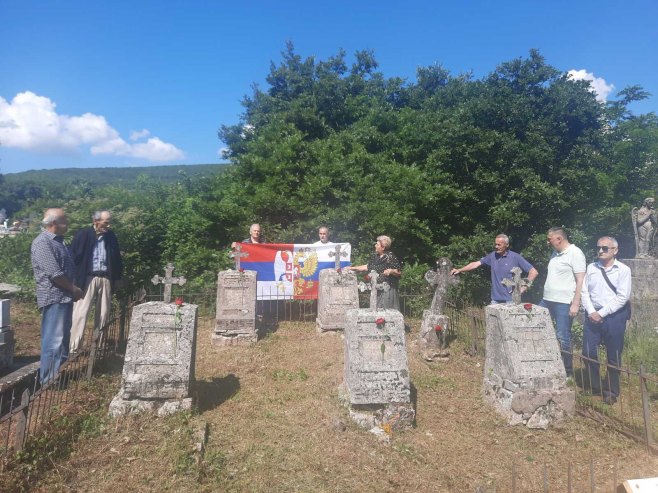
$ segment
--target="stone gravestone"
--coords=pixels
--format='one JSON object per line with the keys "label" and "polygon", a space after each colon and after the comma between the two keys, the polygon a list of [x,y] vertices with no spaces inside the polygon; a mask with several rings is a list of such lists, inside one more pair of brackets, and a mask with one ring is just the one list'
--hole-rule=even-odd
{"label": "stone gravestone", "polygon": [[216,307],[216,322],[212,337],[212,344],[219,345],[247,344],[258,341],[258,334],[256,322],[256,307],[257,273],[253,271],[240,271],[229,270],[218,273]]}
{"label": "stone gravestone", "polygon": [[0,299],[0,372],[10,367],[13,363],[13,359],[15,342],[10,324],[10,299]]}
{"label": "stone gravestone", "polygon": [[165,270],[165,275],[164,277],[156,275],[150,280],[155,285],[160,284],[164,284],[164,288],[163,301],[168,304],[171,300],[171,290],[173,283],[181,286],[186,283],[186,278],[181,276],[177,277],[173,277],[173,272],[175,268],[172,263],[167,263]]}
{"label": "stone gravestone", "polygon": [[369,282],[360,282],[358,285],[358,290],[362,292],[370,291],[369,308],[371,310],[378,310],[378,304],[377,300],[378,296],[378,290],[382,290],[385,292],[390,289],[390,285],[387,283],[382,283],[378,282],[379,274],[373,270],[368,274]]}
{"label": "stone gravestone", "polygon": [[435,286],[435,290],[431,306],[429,310],[424,310],[419,337],[419,347],[422,357],[428,361],[432,361],[437,358],[444,359],[448,356],[448,352],[444,349],[444,342],[445,334],[449,326],[449,317],[443,313],[445,305],[445,297],[449,286],[457,284],[459,282],[457,277],[451,275],[452,266],[452,262],[445,257],[438,260],[436,270],[430,270],[425,275],[425,279],[431,286]]}
{"label": "stone gravestone", "polygon": [[483,390],[484,398],[501,414],[506,417],[510,425],[523,424],[530,428],[546,428],[551,424],[573,414],[575,409],[575,392],[567,386],[565,372],[558,343],[548,310],[536,305],[497,304],[486,306],[486,357]]}
{"label": "stone gravestone", "polygon": [[377,427],[387,431],[407,429],[413,425],[415,414],[410,398],[410,384],[403,315],[397,310],[375,310],[353,309],[347,311],[344,344],[345,353],[344,372],[344,380],[340,392],[349,409],[351,417],[361,426],[371,429]]}
{"label": "stone gravestone", "polygon": [[172,303],[158,302],[149,302],[134,306],[133,310],[120,390],[110,404],[109,413],[113,417],[144,411],[157,411],[158,415],[162,416],[183,410],[189,410],[192,406],[190,388],[194,378],[194,370],[197,318],[197,306],[190,304],[177,305]]}
{"label": "stone gravestone", "polygon": [[321,269],[319,276],[318,311],[318,316],[316,320],[316,325],[318,332],[323,332],[341,330],[345,329],[345,314],[348,309],[359,309],[358,291],[356,274],[351,271],[343,272],[340,267],[340,257],[347,257],[347,252],[341,252],[341,245],[337,244],[334,252],[329,253],[329,257],[335,257],[335,269]]}

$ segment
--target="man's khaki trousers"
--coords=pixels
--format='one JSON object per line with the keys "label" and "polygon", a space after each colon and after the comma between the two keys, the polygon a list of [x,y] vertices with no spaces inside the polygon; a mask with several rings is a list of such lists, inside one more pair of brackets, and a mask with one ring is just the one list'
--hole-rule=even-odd
{"label": "man's khaki trousers", "polygon": [[80,350],[87,318],[90,309],[95,300],[95,316],[94,329],[101,329],[105,324],[109,318],[111,303],[111,283],[110,279],[102,277],[94,277],[88,276],[88,285],[85,292],[84,297],[74,303],[73,310],[70,346],[71,352]]}

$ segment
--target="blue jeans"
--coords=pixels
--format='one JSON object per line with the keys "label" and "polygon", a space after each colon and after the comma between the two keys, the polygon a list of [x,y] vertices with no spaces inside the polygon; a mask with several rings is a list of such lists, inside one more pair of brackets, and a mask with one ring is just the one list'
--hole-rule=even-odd
{"label": "blue jeans", "polygon": [[543,300],[538,305],[548,309],[551,317],[554,321],[558,341],[560,345],[563,362],[567,376],[573,376],[573,363],[571,339],[572,339],[572,332],[571,332],[573,320],[569,315],[570,304],[566,303],[561,303]]}
{"label": "blue jeans", "polygon": [[70,335],[72,322],[72,318],[73,302],[67,303],[57,303],[48,305],[42,309],[41,342],[40,377],[41,383],[45,383],[55,378],[61,365],[68,359]]}
{"label": "blue jeans", "polygon": [[598,348],[602,343],[606,348],[608,366],[606,384],[602,388],[613,397],[618,397],[620,392],[619,383],[619,371],[616,367],[621,367],[621,356],[624,344],[624,335],[629,314],[628,309],[624,307],[618,311],[605,317],[602,323],[596,324],[586,319],[584,326],[582,355],[586,358],[584,362],[589,378],[591,391],[595,394],[601,394],[601,385],[598,358]]}

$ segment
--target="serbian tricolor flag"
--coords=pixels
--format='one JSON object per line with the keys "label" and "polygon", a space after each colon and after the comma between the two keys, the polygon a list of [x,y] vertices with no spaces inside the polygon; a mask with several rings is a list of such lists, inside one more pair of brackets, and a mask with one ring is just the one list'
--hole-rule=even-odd
{"label": "serbian tricolor flag", "polygon": [[249,255],[241,258],[241,267],[246,270],[252,270],[257,272],[257,300],[294,299],[317,299],[318,295],[319,273],[321,269],[335,268],[337,246],[339,248],[340,264],[341,268],[350,265],[351,247],[350,243],[302,244],[259,244],[241,243],[241,250]]}

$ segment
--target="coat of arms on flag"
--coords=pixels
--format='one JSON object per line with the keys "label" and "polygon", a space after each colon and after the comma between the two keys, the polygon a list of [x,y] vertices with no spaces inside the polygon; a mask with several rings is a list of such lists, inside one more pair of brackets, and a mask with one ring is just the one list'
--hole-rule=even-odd
{"label": "coat of arms on flag", "polygon": [[340,246],[339,263],[341,268],[350,265],[351,247],[350,243],[302,244],[259,244],[241,243],[242,252],[248,254],[242,258],[241,267],[247,270],[257,271],[257,300],[293,299],[316,299],[318,295],[319,270],[336,267],[336,251]]}

